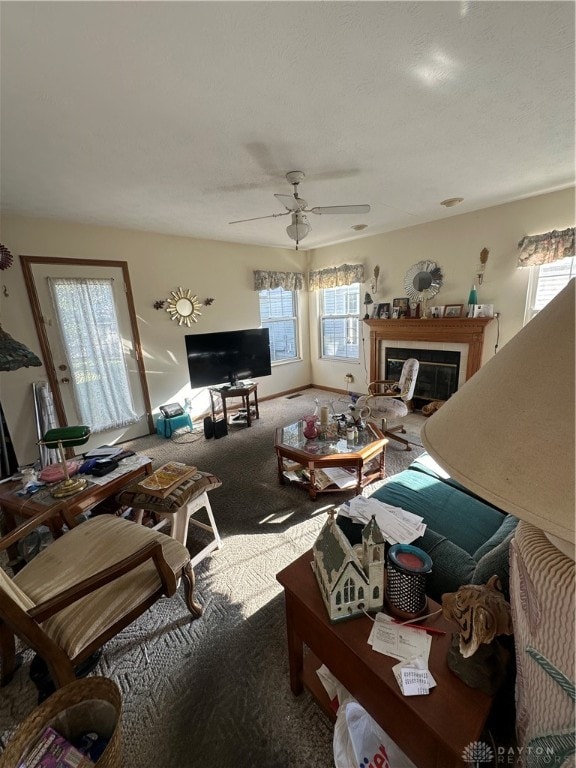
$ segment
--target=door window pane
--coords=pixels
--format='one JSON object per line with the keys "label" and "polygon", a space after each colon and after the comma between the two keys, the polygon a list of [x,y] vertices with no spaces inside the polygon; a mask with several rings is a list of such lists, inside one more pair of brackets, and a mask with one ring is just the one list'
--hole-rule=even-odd
{"label": "door window pane", "polygon": [[100,432],[134,423],[138,420],[133,404],[128,378],[114,300],[112,282],[108,279],[49,278],[49,284],[68,366],[77,409],[82,424],[89,426],[93,432]]}

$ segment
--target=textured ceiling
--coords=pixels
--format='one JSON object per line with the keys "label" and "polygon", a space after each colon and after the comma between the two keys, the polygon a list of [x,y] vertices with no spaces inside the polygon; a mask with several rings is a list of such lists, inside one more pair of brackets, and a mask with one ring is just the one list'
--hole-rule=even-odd
{"label": "textured ceiling", "polygon": [[[1,205],[3,211],[252,244],[293,247],[285,231],[289,216],[231,225],[232,220],[270,215],[284,210],[272,193],[292,193],[284,174],[293,169],[307,173],[299,193],[313,206],[370,203],[369,215],[310,216],[312,231],[301,247],[312,248],[434,220],[574,185],[574,2],[2,2],[1,12]],[[465,198],[460,206],[446,210],[439,201],[456,196]],[[361,234],[350,229],[355,224],[369,225]]]}

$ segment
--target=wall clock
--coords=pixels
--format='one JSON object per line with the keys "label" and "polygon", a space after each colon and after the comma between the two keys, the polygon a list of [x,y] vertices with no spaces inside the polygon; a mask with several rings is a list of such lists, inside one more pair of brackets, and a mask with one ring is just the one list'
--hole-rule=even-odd
{"label": "wall clock", "polygon": [[200,309],[202,305],[197,296],[192,294],[190,290],[179,287],[177,291],[171,291],[171,298],[168,299],[166,311],[171,315],[171,320],[177,320],[179,326],[184,325],[190,327],[192,323],[198,322],[198,318],[201,314]]}

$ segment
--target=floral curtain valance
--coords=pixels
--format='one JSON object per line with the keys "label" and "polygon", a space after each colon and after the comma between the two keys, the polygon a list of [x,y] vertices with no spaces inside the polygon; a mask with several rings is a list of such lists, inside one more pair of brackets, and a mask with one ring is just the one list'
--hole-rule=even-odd
{"label": "floral curtain valance", "polygon": [[317,290],[326,288],[330,288],[358,283],[363,283],[365,279],[364,274],[364,265],[360,264],[351,265],[345,264],[341,266],[312,271],[309,274],[309,290]]}
{"label": "floral curtain valance", "polygon": [[575,255],[575,228],[568,228],[561,231],[556,230],[538,235],[524,237],[518,244],[520,251],[518,258],[517,266],[521,267],[536,266],[542,265]]}
{"label": "floral curtain valance", "polygon": [[302,290],[304,287],[304,277],[303,273],[297,272],[286,272],[274,271],[254,270],[254,290],[258,291],[267,289],[271,290],[279,288],[286,290]]}

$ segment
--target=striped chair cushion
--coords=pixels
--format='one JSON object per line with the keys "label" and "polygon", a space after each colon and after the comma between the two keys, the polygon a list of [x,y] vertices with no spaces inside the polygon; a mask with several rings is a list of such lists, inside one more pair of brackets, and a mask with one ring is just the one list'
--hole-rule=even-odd
{"label": "striped chair cushion", "polygon": [[116,497],[119,504],[123,506],[127,506],[152,512],[165,513],[174,513],[189,501],[205,492],[221,486],[221,482],[215,475],[205,472],[200,472],[183,482],[165,498],[160,498],[144,493],[137,483],[126,487]]}
{"label": "striped chair cushion", "polygon": [[[102,515],[91,519],[74,528],[41,552],[14,577],[14,583],[36,604],[51,598],[59,592],[131,555],[152,540],[160,540],[165,559],[176,576],[190,559],[189,551],[178,542],[164,534],[111,515]],[[43,623],[42,628],[72,659],[95,637],[99,635],[157,591],[162,586],[154,564],[150,559],[135,569],[74,603]]]}

